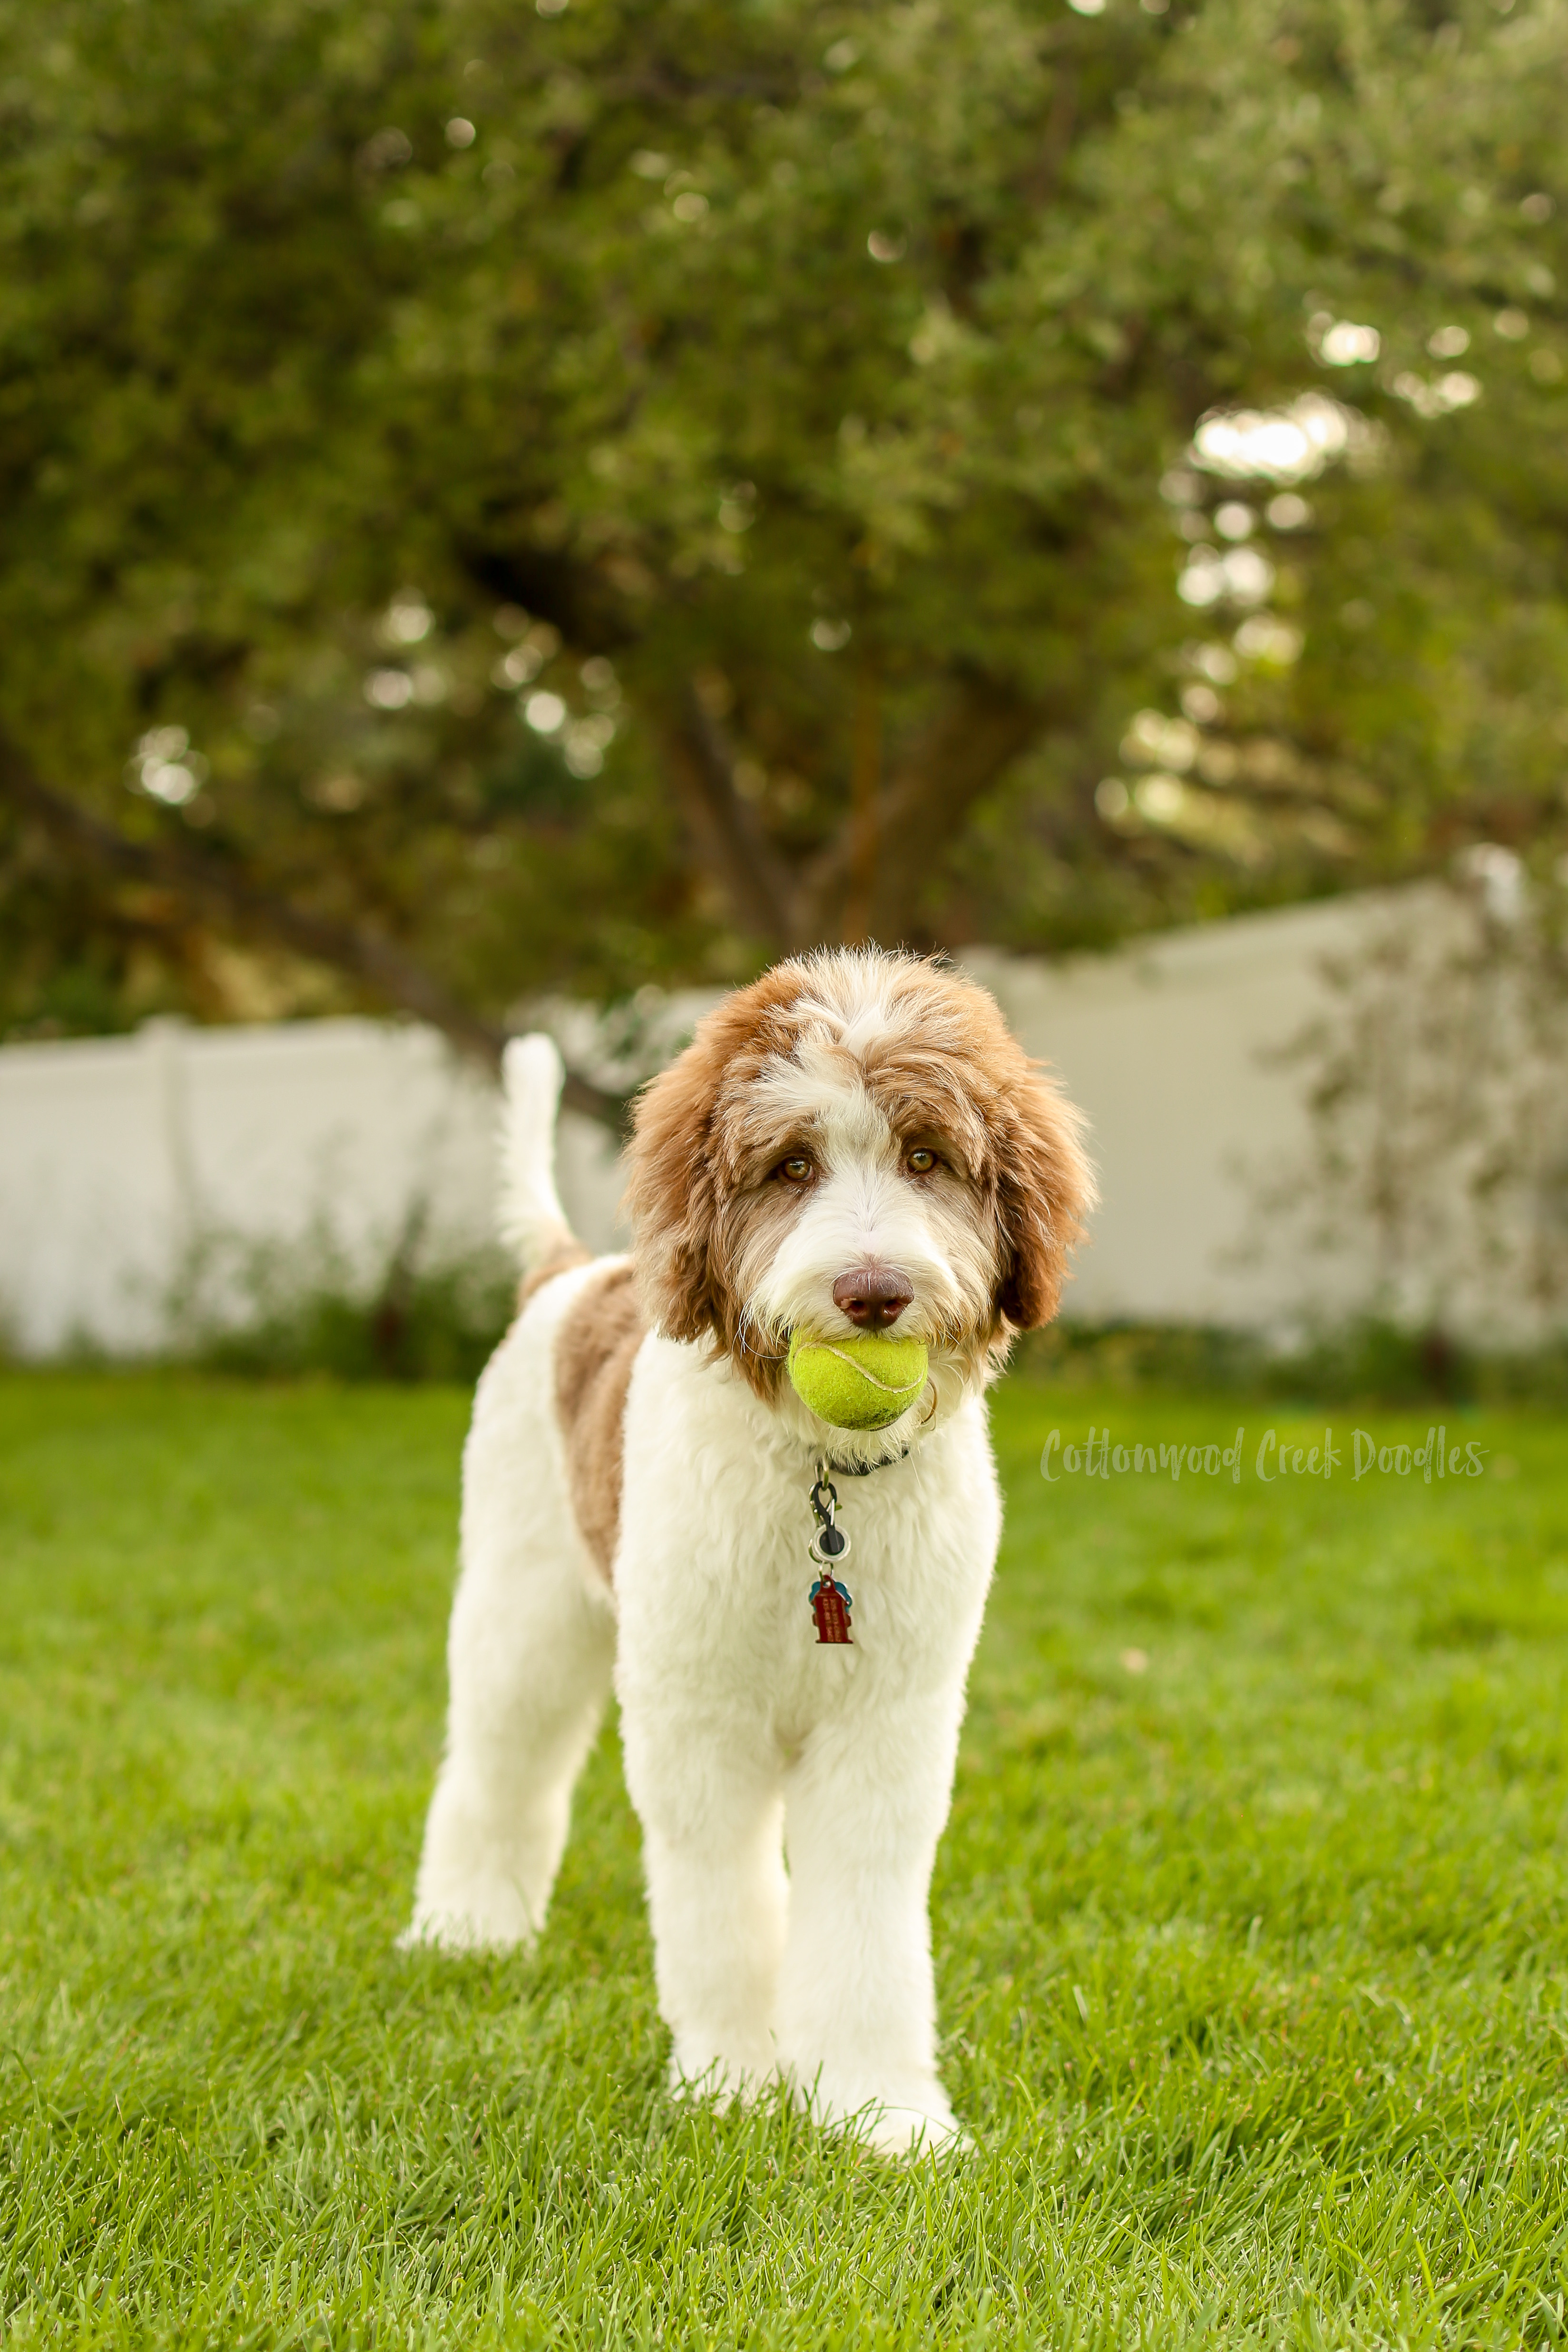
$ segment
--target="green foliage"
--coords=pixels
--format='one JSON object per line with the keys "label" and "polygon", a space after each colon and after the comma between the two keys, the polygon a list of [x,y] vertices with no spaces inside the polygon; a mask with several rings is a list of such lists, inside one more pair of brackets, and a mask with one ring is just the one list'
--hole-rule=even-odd
{"label": "green foliage", "polygon": [[[282,904],[400,940],[459,1001],[495,1018],[526,991],[740,974],[778,944],[843,932],[1048,948],[1423,866],[1475,834],[1553,836],[1563,740],[1563,56],[1561,1],[1219,0],[1078,16],[1050,0],[849,7],[838,0],[582,0],[545,15],[499,0],[403,0],[389,10],[301,0],[5,0],[0,8],[0,716],[39,774],[152,851],[179,846],[249,882],[252,936]],[[0,1020],[67,1026],[171,998],[232,1011],[239,982],[210,941],[242,919],[174,864],[114,880],[13,803],[0,855],[5,919],[27,943],[5,972]],[[1234,601],[1193,624],[1172,593],[1184,545],[1243,484],[1179,473],[1195,425],[1214,407],[1283,402],[1327,389],[1367,428],[1310,488],[1308,520],[1257,525],[1301,658],[1233,651]],[[1214,705],[1179,792],[1094,799],[1138,706],[1166,715],[1197,685]],[[1333,320],[1375,323],[1380,359],[1328,364]],[[1427,346],[1469,341],[1473,400]]]}
{"label": "green foliage", "polygon": [[[865,2160],[779,2112],[729,2117],[667,2097],[632,1820],[609,1735],[589,1764],[553,1919],[535,1958],[460,1962],[397,1954],[435,1756],[465,1396],[70,1377],[0,1382],[0,2326],[9,2345],[763,2346],[778,2352],[907,2352],[923,2346],[1437,2347],[1556,2344],[1568,2283],[1563,2237],[1568,1496],[1556,1428],[1521,1415],[1466,1425],[1518,1475],[1452,1486],[1040,1481],[1035,1461],[1060,1403],[1010,1384],[995,1402],[1010,1514],[934,1897],[947,2076],[978,2150],[943,2172]],[[1230,1407],[1193,1392],[1155,1400],[1086,1394],[1072,1411],[1139,1439],[1229,1437]]]}
{"label": "green foliage", "polygon": [[1186,1389],[1254,1400],[1373,1403],[1387,1407],[1425,1402],[1499,1403],[1526,1400],[1556,1405],[1568,1400],[1568,1348],[1562,1340],[1511,1351],[1465,1345],[1439,1328],[1422,1329],[1367,1317],[1350,1319],[1285,1349],[1272,1347],[1257,1333],[1206,1326],[1119,1323],[1105,1326],[1063,1321],[1019,1339],[1014,1360],[1019,1376],[1068,1393],[1110,1391],[1127,1396]]}
{"label": "green foliage", "polygon": [[191,1250],[171,1290],[172,1360],[233,1374],[268,1378],[319,1374],[343,1381],[475,1381],[517,1309],[517,1276],[514,1260],[498,1245],[434,1253],[423,1244],[423,1217],[415,1214],[392,1244],[369,1258],[350,1256],[331,1232],[319,1224],[285,1240],[249,1241],[209,1231]]}
{"label": "green foliage", "polygon": [[1211,1326],[1122,1322],[1102,1324],[1060,1319],[1044,1329],[1021,1335],[1015,1344],[1012,1364],[1016,1377],[1068,1391],[1108,1391],[1126,1394],[1187,1387],[1208,1393],[1258,1394],[1263,1387],[1268,1351],[1256,1334]]}

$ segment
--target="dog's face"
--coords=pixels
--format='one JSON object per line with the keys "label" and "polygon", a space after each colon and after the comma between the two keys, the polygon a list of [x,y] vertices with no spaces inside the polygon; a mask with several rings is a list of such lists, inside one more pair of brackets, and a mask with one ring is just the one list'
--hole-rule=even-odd
{"label": "dog's face", "polygon": [[650,1321],[670,1338],[714,1339],[762,1397],[776,1396],[791,1332],[823,1337],[886,1329],[925,1341],[935,1364],[976,1380],[1015,1329],[1045,1323],[1056,1310],[1069,1248],[1093,1194],[1076,1112],[1016,1044],[986,992],[915,958],[843,950],[786,962],[724,1003],[701,1024],[688,1050],[646,1090],[638,1107],[629,1194],[638,1268]]}

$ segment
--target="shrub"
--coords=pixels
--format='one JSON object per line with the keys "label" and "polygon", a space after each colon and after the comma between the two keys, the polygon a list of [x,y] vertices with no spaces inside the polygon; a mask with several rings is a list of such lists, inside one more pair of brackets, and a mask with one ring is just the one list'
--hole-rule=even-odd
{"label": "shrub", "polygon": [[423,1214],[413,1213],[391,1245],[355,1256],[319,1222],[294,1239],[251,1241],[209,1231],[191,1250],[169,1300],[173,1356],[209,1368],[261,1378],[323,1373],[343,1381],[474,1381],[516,1311],[517,1267],[497,1244],[426,1253]]}

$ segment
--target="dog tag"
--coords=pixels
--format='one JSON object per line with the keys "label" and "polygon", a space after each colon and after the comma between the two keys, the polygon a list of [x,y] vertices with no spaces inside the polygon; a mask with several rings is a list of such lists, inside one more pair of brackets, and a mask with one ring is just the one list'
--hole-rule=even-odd
{"label": "dog tag", "polygon": [[817,1631],[818,1644],[852,1644],[850,1611],[852,1604],[849,1591],[829,1573],[811,1585],[810,1599]]}

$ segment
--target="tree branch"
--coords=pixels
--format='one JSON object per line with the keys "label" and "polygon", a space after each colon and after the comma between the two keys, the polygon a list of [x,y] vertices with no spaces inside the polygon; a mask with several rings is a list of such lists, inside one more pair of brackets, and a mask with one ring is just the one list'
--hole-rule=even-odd
{"label": "tree branch", "polygon": [[[902,760],[874,811],[877,863],[869,909],[871,936],[888,944],[917,933],[916,911],[925,887],[975,802],[1041,729],[1045,711],[989,679],[967,678]],[[821,936],[850,883],[857,835],[852,817],[807,869],[798,904],[798,923]]]}
{"label": "tree branch", "polygon": [[846,945],[862,945],[870,935],[871,908],[875,887],[878,848],[877,824],[881,771],[883,722],[881,681],[873,663],[862,660],[857,679],[852,736],[851,784],[849,830],[846,839],[848,887],[840,928]]}
{"label": "tree branch", "polygon": [[[167,842],[139,844],[42,782],[15,741],[0,731],[0,792],[18,809],[40,822],[55,840],[102,869],[172,891],[182,900],[240,931],[281,944],[360,981],[383,1000],[439,1028],[455,1045],[493,1073],[497,1073],[506,1034],[452,995],[413,956],[379,933],[316,915],[256,882],[225,859],[189,845]],[[625,1119],[624,1101],[569,1070],[562,1093],[563,1107],[622,1132]]]}
{"label": "tree branch", "polygon": [[741,920],[761,940],[781,945],[792,936],[795,893],[789,872],[768,842],[753,810],[736,791],[732,760],[720,728],[705,709],[695,688],[688,686],[677,700],[649,709],[665,757],[666,772],[700,856],[724,885]]}

